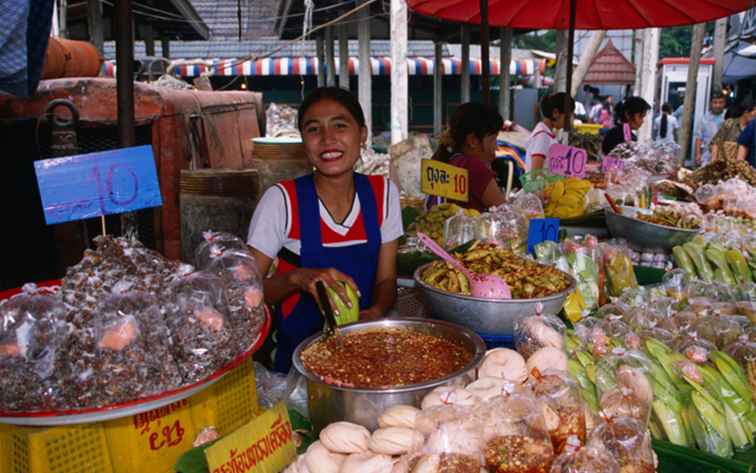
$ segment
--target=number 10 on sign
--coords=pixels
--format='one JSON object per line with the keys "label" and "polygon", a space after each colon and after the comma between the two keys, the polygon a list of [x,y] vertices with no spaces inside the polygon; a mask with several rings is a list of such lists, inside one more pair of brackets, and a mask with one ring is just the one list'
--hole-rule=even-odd
{"label": "number 10 on sign", "polygon": [[549,150],[549,171],[553,174],[571,177],[584,178],[586,171],[587,157],[587,153],[584,149],[558,144],[553,144]]}

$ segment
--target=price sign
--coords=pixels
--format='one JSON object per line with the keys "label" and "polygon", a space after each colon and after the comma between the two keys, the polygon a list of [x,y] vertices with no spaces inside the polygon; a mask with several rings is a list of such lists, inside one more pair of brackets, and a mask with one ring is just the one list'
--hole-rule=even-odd
{"label": "price sign", "polygon": [[48,225],[153,207],[162,206],[162,199],[151,146],[140,146],[115,150],[41,160],[34,162],[46,222]]}
{"label": "price sign", "polygon": [[207,459],[210,473],[277,473],[283,470],[296,456],[296,449],[293,438],[293,431],[286,406],[280,401],[276,406],[265,412],[234,432],[221,439],[204,451]]}
{"label": "price sign", "polygon": [[583,178],[586,172],[587,158],[587,153],[584,149],[558,144],[553,144],[549,150],[549,171],[553,174],[571,177]]}
{"label": "price sign", "polygon": [[535,246],[544,241],[553,241],[558,242],[559,238],[560,220],[557,218],[544,218],[542,219],[531,219],[529,223],[527,247],[529,253],[533,253]]}
{"label": "price sign", "polygon": [[624,171],[624,160],[613,156],[605,156],[602,161],[601,168],[602,172],[607,173],[613,172],[620,173]]}
{"label": "price sign", "polygon": [[469,187],[468,172],[466,169],[454,166],[436,160],[426,159],[421,160],[421,191],[426,194],[443,197],[458,201],[465,202],[469,201]]}

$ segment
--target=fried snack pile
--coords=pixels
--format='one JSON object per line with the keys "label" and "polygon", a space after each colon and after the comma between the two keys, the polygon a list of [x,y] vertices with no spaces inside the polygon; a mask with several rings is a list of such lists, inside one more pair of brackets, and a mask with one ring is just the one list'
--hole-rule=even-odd
{"label": "fried snack pile", "polygon": [[[491,243],[475,242],[465,253],[453,255],[467,268],[475,273],[484,275],[493,274],[502,278],[511,287],[513,299],[531,299],[549,296],[563,291],[569,287],[570,283],[567,275],[552,267],[542,265],[532,260],[518,256]],[[469,281],[462,273],[456,270],[448,263],[441,261],[436,261],[425,270],[421,277],[422,281],[443,291],[465,295],[470,295]]]}

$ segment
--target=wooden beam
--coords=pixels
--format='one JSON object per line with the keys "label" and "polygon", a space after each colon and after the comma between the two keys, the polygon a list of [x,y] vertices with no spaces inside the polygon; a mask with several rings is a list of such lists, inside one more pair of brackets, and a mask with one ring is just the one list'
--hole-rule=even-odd
{"label": "wooden beam", "polygon": [[728,18],[723,18],[716,21],[715,26],[713,46],[713,52],[715,61],[713,73],[712,86],[713,91],[718,92],[722,90],[723,70],[724,52],[727,34]]}
{"label": "wooden beam", "polygon": [[146,56],[155,56],[155,47],[154,30],[152,25],[149,21],[141,26],[141,33],[145,46],[145,52]]}
{"label": "wooden beam", "polygon": [[318,61],[317,79],[317,83],[318,87],[322,87],[326,85],[326,64],[325,43],[323,38],[319,36],[316,40],[316,53]]}
{"label": "wooden beam", "polygon": [[433,81],[433,130],[435,135],[439,135],[442,131],[443,127],[443,92],[442,88],[443,80],[442,70],[443,66],[442,59],[442,54],[443,44],[439,41],[434,41],[434,58]]}
{"label": "wooden beam", "polygon": [[100,0],[88,0],[87,5],[87,21],[89,40],[98,50],[102,55],[104,41],[102,20],[103,22],[102,5]]}
{"label": "wooden beam", "polygon": [[68,38],[67,19],[67,12],[68,0],[59,0],[58,10],[59,16],[59,34],[61,38]]}
{"label": "wooden beam", "polygon": [[391,57],[392,61],[391,68],[391,143],[394,144],[404,140],[408,137],[408,102],[409,98],[408,91],[407,48],[407,28],[408,16],[406,0],[391,0],[390,11]]}
{"label": "wooden beam", "polygon": [[339,62],[339,87],[349,90],[350,88],[349,72],[348,67],[349,54],[348,37],[347,25],[342,23],[338,25]]}
{"label": "wooden beam", "polygon": [[372,142],[372,69],[370,55],[370,47],[371,23],[369,10],[366,8],[359,12],[360,21],[358,25],[359,61],[358,89],[359,99],[365,115],[366,123],[368,130],[368,144]]}
{"label": "wooden beam", "polygon": [[688,65],[688,70],[685,95],[680,138],[681,152],[683,163],[686,160],[691,149],[690,143],[693,127],[693,111],[696,101],[697,83],[699,64],[705,31],[705,24],[701,23],[693,26],[693,31],[691,45],[690,61]]}
{"label": "wooden beam", "polygon": [[470,80],[469,55],[470,33],[470,25],[463,25],[461,32],[461,83],[460,100],[462,103],[466,103],[470,101]]}
{"label": "wooden beam", "polygon": [[326,82],[327,86],[335,86],[336,84],[335,56],[334,45],[333,30],[330,26],[325,29],[326,77]]}
{"label": "wooden beam", "polygon": [[511,89],[510,91],[511,79],[510,67],[512,55],[513,30],[510,28],[503,28],[500,32],[500,53],[499,58],[500,62],[499,95],[499,112],[505,120],[511,120]]}

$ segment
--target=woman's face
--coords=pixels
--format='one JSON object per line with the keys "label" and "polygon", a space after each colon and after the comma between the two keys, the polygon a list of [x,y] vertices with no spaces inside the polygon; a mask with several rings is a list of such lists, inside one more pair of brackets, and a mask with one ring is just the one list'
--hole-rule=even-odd
{"label": "woman's face", "polygon": [[635,130],[640,129],[642,125],[647,113],[646,111],[637,113],[630,115],[630,120],[629,118],[628,124],[630,125],[631,129]]}
{"label": "woman's face", "polygon": [[323,99],[310,106],[303,116],[301,133],[307,157],[320,173],[327,176],[337,176],[351,171],[360,155],[361,148],[367,138],[367,129],[360,126],[348,110],[342,104],[330,99]]}
{"label": "woman's face", "polygon": [[552,115],[552,123],[554,129],[562,129],[565,127],[565,123],[567,115],[557,110],[555,110]]}
{"label": "woman's face", "polygon": [[465,149],[463,150],[464,154],[477,157],[487,161],[493,161],[496,155],[497,137],[497,133],[486,134],[482,140],[477,137],[474,133],[470,133],[467,139]]}

